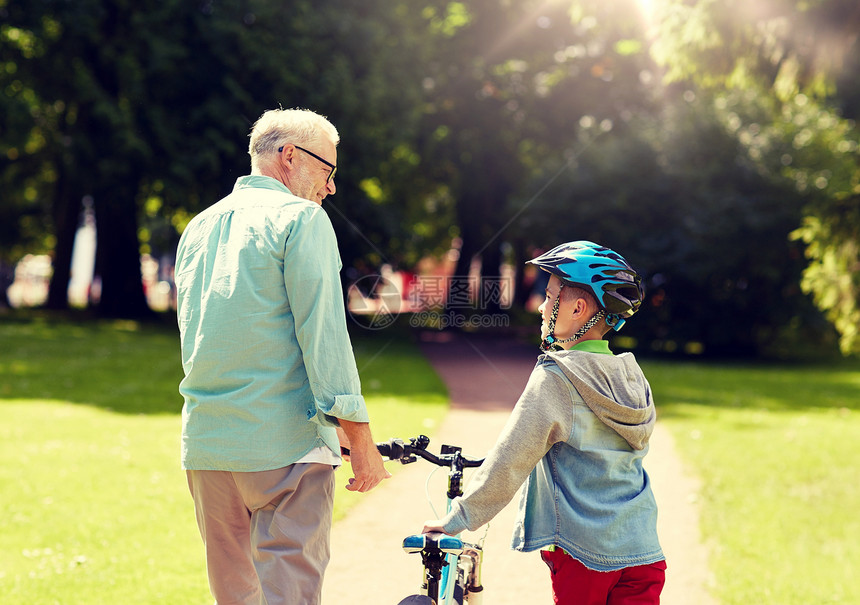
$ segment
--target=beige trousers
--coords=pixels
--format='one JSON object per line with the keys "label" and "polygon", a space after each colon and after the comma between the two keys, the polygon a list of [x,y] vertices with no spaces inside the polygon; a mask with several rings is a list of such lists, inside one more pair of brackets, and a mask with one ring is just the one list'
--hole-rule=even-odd
{"label": "beige trousers", "polygon": [[319,605],[323,576],[330,557],[330,534],[333,508],[334,470],[329,464],[299,463],[279,469],[259,472],[187,471],[188,483],[195,505],[196,517],[205,548],[210,589],[218,605]]}

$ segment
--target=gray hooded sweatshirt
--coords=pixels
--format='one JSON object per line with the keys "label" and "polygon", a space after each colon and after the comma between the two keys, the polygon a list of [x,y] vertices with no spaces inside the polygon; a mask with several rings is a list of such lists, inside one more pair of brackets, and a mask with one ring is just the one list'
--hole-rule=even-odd
{"label": "gray hooded sweatshirt", "polygon": [[526,387],[485,463],[475,472],[463,496],[454,500],[450,512],[442,521],[445,531],[454,535],[466,529],[474,530],[491,520],[525,484],[512,546],[519,550],[529,551],[553,545],[559,546],[591,568],[605,571],[663,560],[656,534],[656,506],[642,462],[656,418],[650,387],[632,354],[611,355],[605,340],[578,343],[573,349],[540,356]]}

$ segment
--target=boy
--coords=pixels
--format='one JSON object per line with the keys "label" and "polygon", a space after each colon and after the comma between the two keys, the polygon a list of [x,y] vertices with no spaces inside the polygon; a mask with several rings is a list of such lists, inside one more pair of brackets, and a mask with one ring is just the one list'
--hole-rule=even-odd
{"label": "boy", "polygon": [[656,532],[657,507],[642,463],[656,416],[649,385],[631,353],[614,356],[603,337],[611,328],[617,330],[639,309],[644,294],[640,277],[619,254],[588,241],[565,243],[528,262],[550,273],[545,299],[539,310],[542,316],[542,352],[528,383],[499,439],[461,497],[455,500],[446,518],[426,522],[423,532],[457,534],[466,529],[474,530],[489,521],[508,503],[525,480],[511,547],[526,552],[542,549],[541,555],[551,572],[554,602],[569,605],[657,604],[664,583],[666,566]]}

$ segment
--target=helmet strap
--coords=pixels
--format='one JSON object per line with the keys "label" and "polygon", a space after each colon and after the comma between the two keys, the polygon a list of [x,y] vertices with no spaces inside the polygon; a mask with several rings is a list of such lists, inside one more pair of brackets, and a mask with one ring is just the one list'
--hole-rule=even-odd
{"label": "helmet strap", "polygon": [[555,301],[553,307],[548,326],[548,334],[542,341],[540,345],[540,350],[545,353],[551,351],[559,349],[558,340],[555,338],[554,331],[559,309],[561,294],[564,284],[562,283]]}
{"label": "helmet strap", "polygon": [[578,340],[601,320],[606,316],[605,310],[601,309],[591,318],[572,336],[568,338],[560,340],[556,338],[554,334],[555,326],[558,315],[561,292],[564,286],[563,282],[560,286],[559,292],[554,304],[548,327],[548,334],[542,341],[540,345],[541,351],[545,353],[562,349],[561,344]]}

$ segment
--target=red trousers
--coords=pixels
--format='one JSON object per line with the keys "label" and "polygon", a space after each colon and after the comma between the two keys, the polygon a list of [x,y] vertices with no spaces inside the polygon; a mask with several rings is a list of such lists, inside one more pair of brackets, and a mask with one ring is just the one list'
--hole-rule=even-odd
{"label": "red trousers", "polygon": [[553,551],[541,551],[541,557],[551,570],[554,603],[561,605],[658,605],[665,580],[666,562],[662,561],[653,564],[630,567],[612,572],[602,572],[589,569],[560,548]]}

